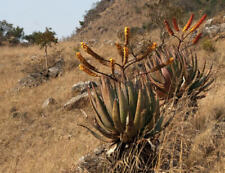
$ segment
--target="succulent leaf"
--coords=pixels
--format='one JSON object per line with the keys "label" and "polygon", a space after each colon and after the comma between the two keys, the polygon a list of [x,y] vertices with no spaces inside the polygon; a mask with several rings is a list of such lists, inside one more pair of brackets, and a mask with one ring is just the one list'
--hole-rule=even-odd
{"label": "succulent leaf", "polygon": [[99,115],[101,115],[101,117],[102,121],[106,128],[113,130],[114,130],[113,123],[113,122],[110,116],[107,111],[106,107],[104,103],[101,99],[97,93],[95,89],[94,90],[94,94],[96,101],[96,109]]}
{"label": "succulent leaf", "polygon": [[119,104],[120,116],[121,122],[125,128],[126,120],[126,118],[129,106],[128,108],[128,100],[126,100],[126,99],[120,85],[118,85],[118,94]]}
{"label": "succulent leaf", "polygon": [[110,82],[102,77],[101,76],[102,86],[101,84],[101,89],[103,100],[105,104],[107,109],[110,116],[112,116],[113,103],[114,101],[115,95],[114,90],[113,90],[111,85]]}
{"label": "succulent leaf", "polygon": [[115,97],[113,105],[112,117],[115,128],[117,130],[121,133],[124,131],[124,128],[121,122],[120,115],[119,107],[117,99]]}
{"label": "succulent leaf", "polygon": [[139,89],[138,96],[137,104],[134,120],[134,125],[137,131],[138,130],[140,129],[141,114],[142,110],[143,98],[143,93],[141,89]]}

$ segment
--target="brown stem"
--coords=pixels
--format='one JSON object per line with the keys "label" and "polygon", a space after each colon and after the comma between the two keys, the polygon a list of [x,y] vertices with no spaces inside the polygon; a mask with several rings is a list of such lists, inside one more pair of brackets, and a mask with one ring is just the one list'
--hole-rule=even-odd
{"label": "brown stem", "polygon": [[45,46],[45,53],[46,65],[46,70],[48,70],[48,60],[47,55],[48,57],[47,50],[47,46]]}

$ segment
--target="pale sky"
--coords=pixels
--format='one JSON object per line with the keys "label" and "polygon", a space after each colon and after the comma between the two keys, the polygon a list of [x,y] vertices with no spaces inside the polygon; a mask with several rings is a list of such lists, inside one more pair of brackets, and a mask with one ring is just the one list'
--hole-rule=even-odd
{"label": "pale sky", "polygon": [[0,0],[0,21],[5,20],[9,23],[13,24],[15,26],[24,27],[25,34],[29,34],[35,31],[44,31],[46,27],[51,27],[56,33],[58,38],[70,36],[75,29],[75,28],[79,26],[79,20],[83,20],[83,15],[84,17],[85,12],[93,7],[93,4],[100,0]]}

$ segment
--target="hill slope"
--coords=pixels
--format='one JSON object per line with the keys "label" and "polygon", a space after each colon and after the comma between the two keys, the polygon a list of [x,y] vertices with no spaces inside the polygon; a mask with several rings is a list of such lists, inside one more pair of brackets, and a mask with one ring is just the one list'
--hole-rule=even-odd
{"label": "hill slope", "polygon": [[95,8],[89,10],[85,16],[80,28],[77,28],[77,34],[73,35],[72,38],[79,41],[94,39],[100,40],[102,38],[107,39],[111,39],[116,37],[118,33],[122,29],[126,26],[133,27],[140,30],[144,32],[148,32],[153,29],[159,27],[160,23],[165,19],[176,17],[180,19],[180,23],[185,20],[185,22],[191,13],[195,13],[195,17],[197,18],[205,12],[209,18],[212,17],[221,12],[225,9],[225,0],[188,0],[190,1],[182,0],[172,0],[174,1],[166,0],[106,0],[102,0],[98,3],[97,3]]}

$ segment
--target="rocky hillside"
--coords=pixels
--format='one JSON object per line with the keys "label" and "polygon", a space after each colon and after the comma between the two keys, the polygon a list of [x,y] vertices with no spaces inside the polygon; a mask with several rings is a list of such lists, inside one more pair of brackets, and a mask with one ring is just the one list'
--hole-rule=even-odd
{"label": "rocky hillside", "polygon": [[153,29],[160,27],[163,20],[167,18],[168,19],[174,17],[174,16],[178,18],[180,23],[182,24],[184,20],[186,21],[190,13],[195,13],[196,19],[204,13],[210,18],[220,13],[223,13],[223,9],[225,9],[225,0],[188,0],[190,1],[182,0],[175,0],[171,1],[167,0],[107,0],[101,0],[100,2],[96,3],[95,7],[89,10],[84,17],[84,21],[80,21],[81,26],[77,29],[77,33],[71,37],[76,40],[83,41],[91,40],[96,39],[98,40],[103,38],[106,39],[111,39],[119,36],[118,34],[124,26],[130,26],[134,31],[139,33],[148,32]]}
{"label": "rocky hillside", "polygon": [[[84,165],[84,169],[91,167],[89,153],[95,152],[98,159],[101,152],[97,148],[103,144],[78,125],[87,123],[94,113],[88,101],[86,86],[99,85],[99,83],[89,82],[98,80],[79,70],[78,63],[74,53],[80,49],[80,41],[98,44],[89,44],[96,52],[105,57],[117,57],[118,53],[112,43],[120,38],[124,26],[131,26],[131,32],[139,36],[148,35],[155,40],[160,34],[159,30],[163,31],[162,21],[165,17],[170,21],[172,16],[176,16],[180,24],[187,20],[191,12],[195,12],[195,20],[205,12],[209,15],[207,20],[201,28],[205,35],[195,47],[200,66],[207,60],[207,69],[214,63],[212,76],[215,80],[212,87],[207,96],[199,102],[199,111],[184,122],[179,118],[175,120],[170,129],[165,133],[168,137],[163,140],[160,150],[162,167],[157,172],[211,172],[220,173],[224,172],[225,151],[224,147],[225,131],[225,55],[224,47],[225,43],[225,15],[223,11],[225,0],[107,0],[101,0],[95,7],[87,12],[76,35],[72,36],[72,41],[62,42],[49,49],[49,66],[46,70],[44,52],[36,46],[25,47],[19,46],[12,47],[6,46],[0,46],[0,172],[5,173],[15,172],[20,173],[46,173],[51,172],[74,173],[77,169],[77,165]],[[105,70],[100,64],[82,51],[82,53],[88,61],[98,69]],[[184,145],[173,145],[176,140]],[[170,171],[166,164],[170,160]],[[180,162],[173,162],[172,157]],[[181,112],[177,117],[182,117]]]}

